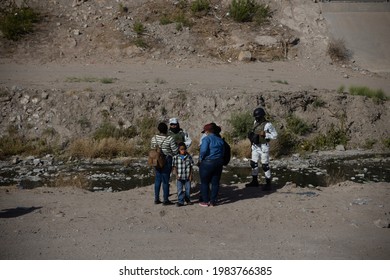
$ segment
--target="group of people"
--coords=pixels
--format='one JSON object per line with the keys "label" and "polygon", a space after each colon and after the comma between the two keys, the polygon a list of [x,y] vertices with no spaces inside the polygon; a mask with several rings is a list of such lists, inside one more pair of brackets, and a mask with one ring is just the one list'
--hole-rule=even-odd
{"label": "group of people", "polygon": [[[155,167],[154,202],[156,204],[170,205],[174,203],[169,200],[170,193],[170,189],[169,185],[171,173],[175,175],[176,179],[177,193],[177,201],[176,206],[193,205],[190,195],[191,183],[193,179],[193,171],[194,161],[187,149],[191,146],[192,141],[187,132],[182,129],[177,118],[171,118],[169,121],[169,129],[167,124],[163,122],[159,123],[157,128],[159,133],[152,138],[151,143],[151,148],[155,148],[158,145],[165,156],[165,165],[161,168]],[[200,186],[200,192],[199,205],[203,207],[212,207],[216,205],[218,196],[221,175],[223,169],[225,148],[224,141],[221,136],[221,129],[216,123],[209,123],[204,126],[200,140],[199,161],[197,164],[199,166]],[[259,169],[258,163],[260,160],[266,179],[264,190],[271,190],[271,173],[269,163],[269,141],[277,138],[277,133],[274,127],[265,117],[266,115],[264,109],[258,108],[254,110],[253,116],[255,117],[253,128],[247,136],[251,142],[251,153],[252,181],[245,186],[248,187],[259,187],[258,177]],[[160,200],[160,191],[162,185],[163,191],[163,201]]]}

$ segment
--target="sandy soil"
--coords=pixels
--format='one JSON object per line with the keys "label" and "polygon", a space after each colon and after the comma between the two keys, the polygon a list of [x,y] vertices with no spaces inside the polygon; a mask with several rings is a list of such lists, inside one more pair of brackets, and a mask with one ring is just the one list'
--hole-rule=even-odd
{"label": "sandy soil", "polygon": [[[287,185],[270,193],[266,193],[256,188],[247,189],[242,185],[222,186],[220,193],[220,204],[216,207],[203,208],[196,204],[182,207],[153,205],[153,186],[116,193],[94,193],[68,187],[60,188],[40,188],[32,190],[21,190],[13,188],[0,188],[0,236],[2,241],[0,259],[274,259],[390,259],[390,236],[388,227],[390,223],[390,208],[388,203],[390,195],[390,183],[382,183],[362,185],[346,182],[331,187],[312,189],[295,188],[291,185]],[[176,202],[176,192],[172,183],[171,190],[171,199]],[[198,197],[195,188],[193,192],[194,201]]]}
{"label": "sandy soil", "polygon": [[[345,182],[331,187],[316,189],[302,189],[287,185],[267,194],[257,189],[246,189],[242,184],[221,187],[220,204],[216,207],[204,209],[196,204],[180,208],[153,204],[153,187],[149,186],[118,193],[93,193],[65,186],[61,188],[41,188],[30,190],[21,190],[11,187],[0,187],[0,259],[219,259],[390,259],[390,237],[389,233],[390,215],[390,183],[376,183],[361,185],[349,182]],[[20,86],[31,88],[58,88],[70,90],[74,87],[85,88],[84,84],[77,83],[73,84],[65,83],[67,77],[107,77],[116,78],[115,87],[146,88],[145,81],[164,80],[170,88],[189,86],[198,87],[209,93],[215,88],[242,91],[293,91],[319,89],[336,89],[343,85],[347,88],[352,85],[383,89],[386,94],[390,93],[389,73],[374,74],[364,70],[330,64],[324,56],[312,57],[306,56],[286,62],[264,63],[215,63],[206,59],[199,61],[153,61],[131,60],[120,63],[99,64],[100,57],[98,52],[95,58],[85,60],[78,58],[67,64],[24,61],[18,63],[2,58],[0,62],[0,85],[9,87]],[[96,83],[87,85],[111,92],[113,87]],[[171,200],[176,201],[176,192],[173,182],[171,188]],[[44,47],[41,51],[58,50]],[[289,84],[275,83],[282,79]],[[196,188],[192,198],[197,199]]]}

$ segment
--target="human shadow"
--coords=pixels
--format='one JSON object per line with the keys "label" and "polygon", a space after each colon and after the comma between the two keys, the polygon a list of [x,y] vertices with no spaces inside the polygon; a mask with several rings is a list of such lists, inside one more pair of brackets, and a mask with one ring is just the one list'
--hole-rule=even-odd
{"label": "human shadow", "polygon": [[17,208],[4,209],[0,211],[0,218],[15,218],[32,212],[38,209],[40,209],[43,207],[15,207]]}
{"label": "human shadow", "polygon": [[[269,195],[277,191],[278,189],[284,187],[277,184],[273,184],[271,190],[267,191],[262,190],[262,184],[258,187],[246,187],[242,188],[237,185],[233,184],[229,185],[225,184],[221,184],[219,188],[218,199],[217,204],[220,205],[234,203],[238,201],[243,200],[259,198]],[[197,184],[193,190],[191,194],[191,198],[197,200],[200,195],[199,188],[201,184]]]}

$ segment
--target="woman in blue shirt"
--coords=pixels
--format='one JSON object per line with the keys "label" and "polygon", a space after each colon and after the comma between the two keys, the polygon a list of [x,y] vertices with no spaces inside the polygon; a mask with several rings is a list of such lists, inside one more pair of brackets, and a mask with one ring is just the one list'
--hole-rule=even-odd
{"label": "woman in blue shirt", "polygon": [[[216,205],[223,165],[224,145],[223,139],[216,135],[215,136],[216,125],[210,124],[205,125],[203,130],[206,135],[202,140],[200,147],[200,153],[199,158],[200,164],[199,171],[201,183],[200,191],[201,190],[202,201],[198,204],[203,207],[214,206]],[[210,191],[209,185],[211,184],[211,195],[209,195]]]}

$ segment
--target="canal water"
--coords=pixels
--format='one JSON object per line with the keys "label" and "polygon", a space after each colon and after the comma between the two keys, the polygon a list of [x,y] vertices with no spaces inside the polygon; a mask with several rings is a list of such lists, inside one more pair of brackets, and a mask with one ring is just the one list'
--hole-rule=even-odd
{"label": "canal water", "polygon": [[[2,163],[0,174],[0,186],[16,185],[21,188],[29,189],[41,186],[77,185],[92,191],[105,191],[112,192],[123,191],[138,187],[152,185],[154,181],[154,171],[142,161],[135,161],[127,166],[113,163],[82,163],[78,162],[63,164],[56,164],[48,166],[32,166],[24,164],[14,165],[9,165]],[[331,184],[348,180],[360,183],[373,182],[390,182],[390,163],[389,156],[347,158],[331,160],[309,164],[299,160],[293,163],[282,160],[272,161],[273,185],[283,186],[287,183],[293,183],[300,187],[325,187]],[[231,166],[224,167],[220,184],[231,185],[245,183],[251,181],[251,169],[248,162],[241,161]],[[199,183],[198,167],[195,167],[194,185]],[[265,179],[260,176],[260,181]]]}

